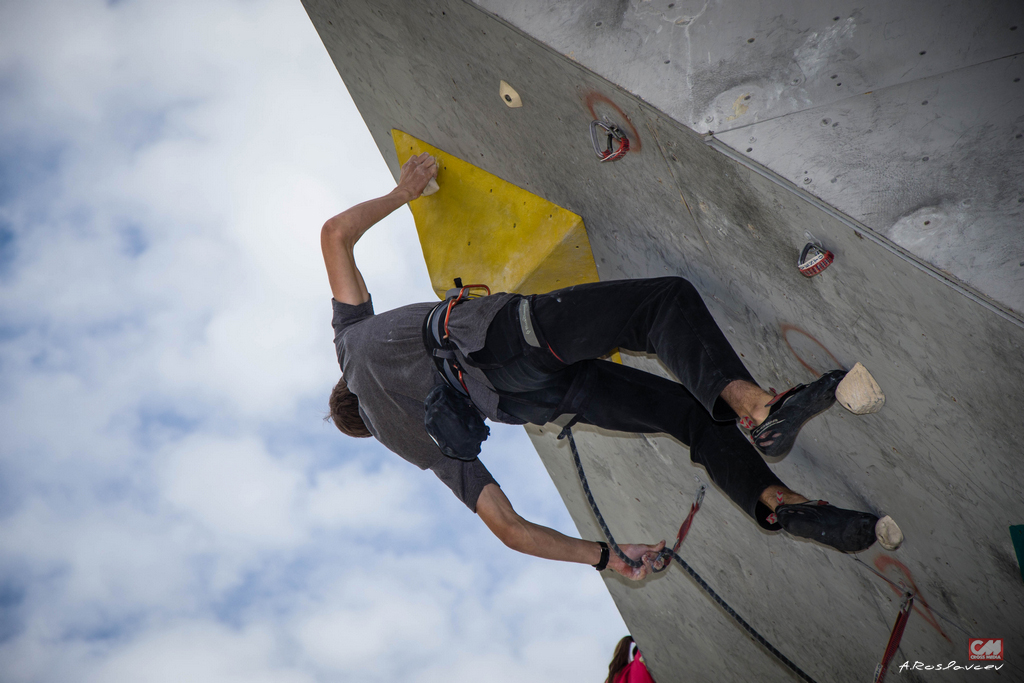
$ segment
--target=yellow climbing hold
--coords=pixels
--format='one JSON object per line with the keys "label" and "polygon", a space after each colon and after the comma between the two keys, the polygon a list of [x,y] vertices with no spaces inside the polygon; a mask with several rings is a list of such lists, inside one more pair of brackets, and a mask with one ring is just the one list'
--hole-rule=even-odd
{"label": "yellow climbing hold", "polygon": [[439,191],[410,203],[433,289],[441,299],[457,277],[467,284],[487,284],[493,292],[541,293],[575,284],[598,281],[598,274],[582,217],[396,129],[392,133],[400,165],[416,154],[426,152],[437,158]]}

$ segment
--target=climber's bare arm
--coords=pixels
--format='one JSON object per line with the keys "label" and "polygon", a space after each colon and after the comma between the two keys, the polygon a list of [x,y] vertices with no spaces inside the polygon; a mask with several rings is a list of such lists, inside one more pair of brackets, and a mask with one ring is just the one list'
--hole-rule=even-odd
{"label": "climber's bare arm", "polygon": [[[595,565],[599,562],[602,552],[598,543],[566,536],[552,529],[532,523],[517,514],[499,486],[493,483],[486,485],[475,504],[477,513],[487,526],[506,546],[523,553],[547,559]],[[664,546],[663,541],[656,545],[619,545],[624,553],[633,559],[643,559],[643,565],[635,569],[630,567],[612,552],[607,567],[632,580],[642,580],[651,570],[651,563]]]}
{"label": "climber's bare arm", "polygon": [[419,197],[430,179],[437,176],[437,167],[433,158],[427,153],[412,157],[402,166],[400,179],[396,188],[386,195],[354,206],[328,220],[323,226],[321,234],[321,245],[333,297],[339,302],[355,305],[368,301],[369,294],[362,277],[356,265],[353,251],[355,244],[368,229],[402,205]]}

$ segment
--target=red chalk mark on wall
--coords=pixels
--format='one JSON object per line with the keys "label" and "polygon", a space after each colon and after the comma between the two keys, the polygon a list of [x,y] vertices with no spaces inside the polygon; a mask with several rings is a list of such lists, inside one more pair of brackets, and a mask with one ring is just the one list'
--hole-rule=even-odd
{"label": "red chalk mark on wall", "polygon": [[[913,609],[947,641],[952,642],[941,628],[937,620],[931,611],[927,601],[921,594],[919,589],[913,579],[911,572],[903,563],[887,555],[881,555],[875,559],[874,564],[878,570],[896,583],[902,583],[915,594],[915,603]],[[889,584],[896,594],[900,596],[900,590]]]}
{"label": "red chalk mark on wall", "polygon": [[[822,344],[813,336],[804,330],[794,325],[788,324],[780,324],[780,330],[787,347],[794,357],[809,371],[816,377],[820,377],[827,368],[818,369],[812,366],[794,347],[794,343],[801,344],[797,342],[791,342],[789,333],[797,334],[797,338],[802,337],[818,347],[822,353],[822,358],[817,358],[819,354],[814,351],[813,346],[803,355],[808,355],[819,364],[824,365],[824,355],[834,362],[834,368],[843,368],[843,366],[827,347]],[[805,341],[802,346],[809,346]]]}
{"label": "red chalk mark on wall", "polygon": [[590,91],[585,97],[585,105],[593,121],[607,118],[621,127],[629,129],[630,153],[638,153],[642,148],[642,143],[638,132],[631,120],[620,107],[605,95],[596,91]]}

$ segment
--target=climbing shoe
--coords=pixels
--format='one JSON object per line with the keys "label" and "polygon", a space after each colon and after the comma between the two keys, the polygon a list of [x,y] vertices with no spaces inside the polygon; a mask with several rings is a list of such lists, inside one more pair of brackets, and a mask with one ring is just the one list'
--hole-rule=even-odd
{"label": "climbing shoe", "polygon": [[868,548],[876,541],[876,528],[879,518],[873,514],[834,507],[823,501],[811,501],[803,503],[778,506],[775,511],[775,517],[784,530],[792,535],[813,540],[832,547],[843,552],[857,552]]}
{"label": "climbing shoe", "polygon": [[800,430],[807,421],[831,407],[836,402],[835,391],[839,383],[847,373],[843,370],[834,370],[824,374],[813,383],[798,385],[776,396],[767,404],[770,409],[768,417],[750,433],[754,444],[766,457],[777,457],[784,455],[790,451]]}

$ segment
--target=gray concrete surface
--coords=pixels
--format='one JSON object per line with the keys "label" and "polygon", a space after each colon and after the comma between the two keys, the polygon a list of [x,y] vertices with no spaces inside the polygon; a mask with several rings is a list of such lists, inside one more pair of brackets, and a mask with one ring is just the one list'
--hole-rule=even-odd
{"label": "gray concrete surface", "polygon": [[681,2],[587,0],[569,3],[552,0],[474,0],[478,4],[635,95],[699,133],[713,132],[719,139],[946,272],[1020,314],[1024,309],[1024,69],[1024,50],[1024,4],[1017,0],[868,2],[792,0],[784,2],[688,0]]}
{"label": "gray concrete surface", "polygon": [[[930,34],[908,10],[895,17],[896,3],[854,11],[856,40],[873,31],[895,35],[902,17],[902,41],[935,55],[906,76],[891,63],[900,56],[895,37],[872,54],[870,41],[837,52],[873,93],[841,98],[810,78],[801,106],[766,99],[759,122],[708,137],[686,112],[708,110],[716,97],[694,94],[698,67],[660,76],[650,46],[660,40],[627,25],[646,16],[653,2],[569,4],[506,2],[502,19],[464,0],[434,2],[305,0],[307,10],[387,162],[398,172],[389,130],[396,127],[584,216],[602,279],[679,274],[693,281],[759,382],[781,389],[831,367],[864,362],[888,396],[881,413],[857,417],[836,408],[808,425],[793,451],[773,467],[794,488],[840,505],[892,514],[908,538],[893,554],[873,549],[857,558],[917,588],[920,609],[912,615],[897,660],[967,663],[967,637],[1003,637],[1009,652],[1001,672],[895,674],[902,680],[1024,680],[1024,589],[1007,526],[1024,523],[1020,406],[1024,335],[1014,285],[996,292],[1007,262],[986,241],[1013,249],[1020,219],[1011,200],[1020,170],[1018,151],[990,163],[984,128],[1000,139],[1017,129],[1018,99],[987,101],[1018,62],[1006,58],[1020,32],[983,39],[986,22],[1004,21],[1019,5],[996,5],[986,14],[950,2]],[[891,588],[850,557],[780,534],[764,533],[713,487],[682,553],[716,590],[773,643],[819,681],[867,681],[883,651],[899,602]],[[791,675],[733,624],[684,573],[675,568],[639,586],[608,578],[609,590],[659,680],[793,680]],[[658,539],[675,533],[704,471],[690,464],[687,449],[669,438],[581,431],[578,439],[593,487],[616,536]],[[921,132],[895,106],[928,86],[944,111],[979,112],[970,144],[932,153],[942,161],[918,172]],[[766,44],[787,25],[802,27],[789,42],[804,40],[832,15],[805,3],[752,13],[753,30],[724,21],[700,24],[724,10],[718,4],[691,21],[691,39],[749,35]],[[597,539],[599,532],[577,482],[567,450],[550,429],[527,429],[582,535]],[[626,127],[635,148],[617,164],[598,164],[587,136],[591,119],[606,114]],[[836,263],[820,276],[806,280],[794,265],[809,234],[836,253]],[[863,115],[894,125],[876,154],[852,155],[846,127],[869,136]],[[875,170],[905,163],[905,190],[877,199]],[[961,167],[978,170],[949,198],[926,196]],[[496,95],[502,79],[517,89],[525,106],[510,110]],[[605,42],[570,28],[608,20]],[[917,228],[933,214],[961,227]],[[758,61],[781,60],[793,50],[772,46]],[[626,356],[626,362],[662,373],[652,359]],[[750,152],[732,134],[764,140]],[[926,128],[934,115],[906,114]],[[954,88],[967,88],[973,108],[963,103]]]}

